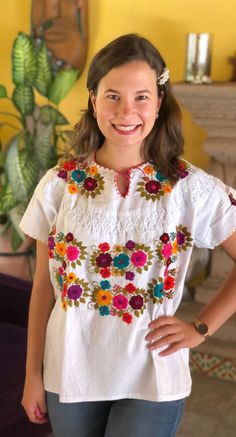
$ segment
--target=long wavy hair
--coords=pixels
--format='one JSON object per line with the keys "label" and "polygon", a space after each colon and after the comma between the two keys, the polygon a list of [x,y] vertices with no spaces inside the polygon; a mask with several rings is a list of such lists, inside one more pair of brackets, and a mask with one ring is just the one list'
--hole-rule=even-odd
{"label": "long wavy hair", "polygon": [[[144,141],[142,149],[142,157],[146,160],[156,165],[164,176],[174,181],[178,179],[178,168],[179,170],[178,158],[183,152],[184,141],[182,132],[181,113],[179,106],[172,92],[170,81],[169,80],[163,85],[157,85],[158,96],[162,96],[162,103],[159,111],[159,115],[151,131]],[[166,63],[159,52],[152,43],[143,37],[137,34],[127,34],[117,38],[104,47],[96,54],[91,63],[89,68],[87,80],[87,87],[89,92],[92,91],[96,96],[100,80],[112,69],[134,61],[144,61],[155,71],[157,79],[166,67]],[[96,121],[92,104],[89,96],[87,110],[83,111],[83,115],[75,127],[75,136],[74,149],[77,154],[89,154],[99,149],[104,143],[104,136],[100,130]]]}

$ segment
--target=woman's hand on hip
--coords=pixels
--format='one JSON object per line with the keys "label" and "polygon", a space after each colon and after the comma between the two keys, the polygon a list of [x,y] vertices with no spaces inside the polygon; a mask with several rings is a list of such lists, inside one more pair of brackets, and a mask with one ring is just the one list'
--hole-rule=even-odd
{"label": "woman's hand on hip", "polygon": [[146,335],[145,339],[147,342],[147,348],[152,351],[161,347],[168,346],[158,354],[163,357],[172,354],[182,348],[193,348],[197,346],[203,342],[206,339],[198,333],[197,333],[193,323],[184,321],[179,319],[175,317],[167,316],[162,316],[157,319],[152,321],[148,326],[151,331]]}

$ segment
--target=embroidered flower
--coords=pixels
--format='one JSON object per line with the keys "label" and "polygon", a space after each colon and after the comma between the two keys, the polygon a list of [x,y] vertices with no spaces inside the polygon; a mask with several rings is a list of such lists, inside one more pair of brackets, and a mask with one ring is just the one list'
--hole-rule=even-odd
{"label": "embroidered flower", "polygon": [[109,306],[113,298],[112,294],[109,292],[101,289],[97,291],[96,296],[98,304],[102,306]]}
{"label": "embroidered flower", "polygon": [[164,284],[162,283],[158,283],[154,288],[154,296],[158,298],[162,298],[163,296],[163,288]]}
{"label": "embroidered flower", "polygon": [[74,160],[66,160],[68,161],[64,161],[62,165],[63,169],[67,171],[70,171],[75,169],[77,164],[76,165],[76,161]]}
{"label": "embroidered flower", "polygon": [[110,266],[112,262],[112,258],[110,254],[108,253],[102,253],[101,255],[100,253],[96,259],[96,263],[98,267],[108,267]]}
{"label": "embroidered flower", "polygon": [[110,269],[106,268],[102,268],[100,271],[100,273],[103,278],[107,278],[111,276],[111,274]]}
{"label": "embroidered flower", "polygon": [[98,184],[98,183],[95,179],[91,177],[87,177],[84,182],[84,188],[88,191],[93,191],[97,188]]}
{"label": "embroidered flower", "polygon": [[67,247],[66,252],[67,257],[69,261],[74,261],[79,257],[80,253],[79,249],[78,248],[78,247],[71,245]]}
{"label": "embroidered flower", "polygon": [[161,185],[159,181],[151,180],[149,181],[145,184],[145,188],[147,192],[151,194],[155,194],[161,189]]}
{"label": "embroidered flower", "polygon": [[144,252],[140,250],[135,252],[131,255],[131,262],[137,267],[141,267],[145,265],[147,260],[147,254]]}
{"label": "embroidered flower", "polygon": [[69,184],[68,189],[71,194],[75,194],[79,192],[77,191],[79,191],[77,186],[74,184]]}
{"label": "embroidered flower", "polygon": [[129,301],[130,305],[133,309],[138,310],[142,308],[143,306],[144,301],[142,296],[140,295],[135,295],[134,297],[133,295]]}
{"label": "embroidered flower", "polygon": [[[67,281],[70,283],[74,282],[76,279],[76,275],[72,272],[68,274],[67,277]],[[64,268],[63,271],[64,273]]]}
{"label": "embroidered flower", "polygon": [[110,250],[110,247],[108,243],[100,243],[98,247],[101,252],[106,252]]}
{"label": "embroidered flower", "polygon": [[66,234],[65,239],[68,243],[69,242],[73,241],[74,237],[72,233],[70,232]]}
{"label": "embroidered flower", "polygon": [[178,177],[179,175],[180,179],[182,179],[188,176],[189,175],[189,171],[190,169],[188,165],[185,161],[179,160],[178,167]]}
{"label": "embroidered flower", "polygon": [[53,250],[55,246],[55,242],[54,237],[49,236],[48,239],[48,246],[49,250]]}
{"label": "embroidered flower", "polygon": [[103,281],[102,282],[101,280],[100,285],[103,290],[110,289],[111,287],[111,285],[109,281],[107,280]]}
{"label": "embroidered flower", "polygon": [[229,195],[229,200],[230,198],[231,205],[236,206],[236,200],[233,196],[231,192]]}
{"label": "embroidered flower", "polygon": [[128,313],[123,313],[122,319],[125,323],[130,324],[132,323],[133,319],[132,315]]}
{"label": "embroidered flower", "polygon": [[67,293],[69,299],[75,300],[80,298],[83,291],[82,287],[79,285],[73,285],[68,288]]}
{"label": "embroidered flower", "polygon": [[136,291],[136,287],[131,283],[129,283],[125,286],[125,290],[129,293],[132,293]]}
{"label": "embroidered flower", "polygon": [[123,253],[115,257],[113,263],[114,261],[114,266],[119,269],[123,269],[127,267],[129,264],[129,256]]}
{"label": "embroidered flower", "polygon": [[163,243],[167,243],[168,242],[170,238],[168,234],[169,233],[163,233],[160,238],[160,239]]}
{"label": "embroidered flower", "polygon": [[100,305],[99,310],[101,316],[106,316],[110,314],[109,307],[104,305],[105,306],[101,306]]}
{"label": "embroidered flower", "polygon": [[164,281],[164,288],[165,290],[169,290],[173,288],[175,284],[175,281],[173,277],[171,276],[167,276]]}
{"label": "embroidered flower", "polygon": [[113,299],[113,304],[115,308],[123,310],[127,308],[128,304],[128,300],[123,294],[120,294],[116,295]]}
{"label": "embroidered flower", "polygon": [[86,175],[85,171],[81,170],[74,170],[71,175],[72,179],[77,182],[79,182],[77,183],[83,182],[86,177]]}
{"label": "embroidered flower", "polygon": [[162,253],[167,260],[171,255],[172,253],[172,244],[168,243],[164,245],[162,249]]}
{"label": "embroidered flower", "polygon": [[66,300],[63,300],[62,303],[62,307],[64,311],[67,311],[67,307],[68,305]]}
{"label": "embroidered flower", "polygon": [[160,172],[161,171],[157,171],[156,175],[156,179],[161,182],[165,181],[167,178],[164,177]]}
{"label": "embroidered flower", "polygon": [[67,171],[63,170],[60,170],[57,175],[58,175],[59,178],[66,180],[68,176],[68,175]]}
{"label": "embroidered flower", "polygon": [[177,244],[181,246],[184,245],[185,241],[185,235],[184,233],[179,231],[178,233],[177,231]]}
{"label": "embroidered flower", "polygon": [[64,243],[56,243],[55,246],[55,250],[59,255],[63,257],[65,255],[66,251],[66,247]]}
{"label": "embroidered flower", "polygon": [[154,173],[154,169],[152,165],[148,165],[144,167],[143,170],[145,173],[145,174],[150,175],[152,175]]}
{"label": "embroidered flower", "polygon": [[135,274],[133,272],[129,271],[128,270],[125,274],[125,278],[130,281],[134,280]]}
{"label": "embroidered flower", "polygon": [[135,248],[136,244],[134,241],[130,240],[126,242],[125,247],[130,250],[133,250]]}
{"label": "embroidered flower", "polygon": [[92,176],[96,175],[97,173],[97,167],[96,166],[92,166],[88,168],[88,173]]}

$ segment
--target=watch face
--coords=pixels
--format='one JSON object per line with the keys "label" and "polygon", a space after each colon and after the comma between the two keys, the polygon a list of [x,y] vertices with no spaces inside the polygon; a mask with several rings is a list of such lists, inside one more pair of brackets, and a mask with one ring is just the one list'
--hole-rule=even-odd
{"label": "watch face", "polygon": [[197,331],[202,335],[206,335],[208,332],[208,326],[206,324],[202,323],[200,323],[197,328]]}

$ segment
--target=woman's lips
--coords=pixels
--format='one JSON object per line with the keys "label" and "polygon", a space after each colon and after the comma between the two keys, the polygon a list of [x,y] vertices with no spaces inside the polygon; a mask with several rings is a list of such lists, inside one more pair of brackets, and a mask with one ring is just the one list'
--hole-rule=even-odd
{"label": "woman's lips", "polygon": [[132,134],[137,131],[140,126],[140,124],[136,125],[118,125],[112,124],[112,125],[117,132],[123,135],[128,135]]}

